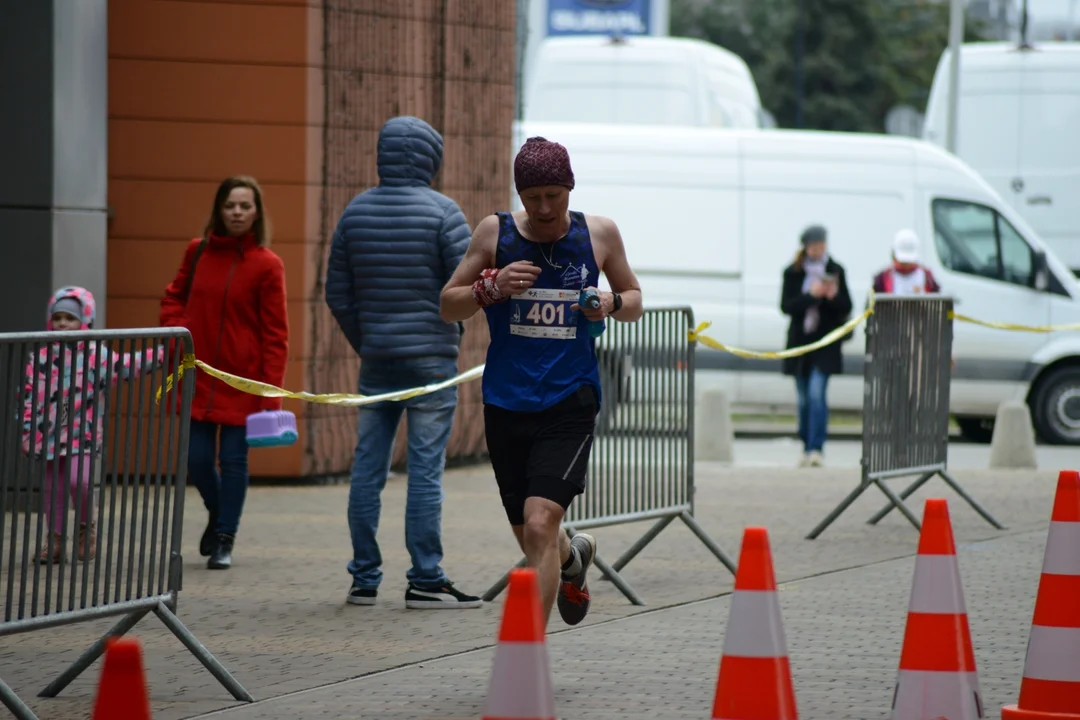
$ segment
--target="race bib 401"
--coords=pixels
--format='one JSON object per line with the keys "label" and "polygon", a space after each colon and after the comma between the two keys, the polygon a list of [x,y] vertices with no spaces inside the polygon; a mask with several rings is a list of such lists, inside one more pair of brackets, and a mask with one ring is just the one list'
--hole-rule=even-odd
{"label": "race bib 401", "polygon": [[554,339],[575,339],[577,334],[577,311],[570,308],[579,299],[579,292],[575,290],[547,289],[531,288],[525,292],[510,299],[510,334],[521,336]]}

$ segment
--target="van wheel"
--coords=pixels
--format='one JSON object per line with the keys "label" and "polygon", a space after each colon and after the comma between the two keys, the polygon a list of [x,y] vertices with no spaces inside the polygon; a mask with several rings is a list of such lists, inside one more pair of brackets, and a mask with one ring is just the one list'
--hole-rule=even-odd
{"label": "van wheel", "polygon": [[1040,381],[1030,400],[1033,424],[1040,437],[1047,443],[1061,445],[1080,444],[1080,366],[1067,366],[1053,371]]}
{"label": "van wheel", "polygon": [[961,437],[970,442],[977,443],[990,443],[992,438],[994,422],[993,418],[969,417],[957,417],[956,421],[960,431]]}

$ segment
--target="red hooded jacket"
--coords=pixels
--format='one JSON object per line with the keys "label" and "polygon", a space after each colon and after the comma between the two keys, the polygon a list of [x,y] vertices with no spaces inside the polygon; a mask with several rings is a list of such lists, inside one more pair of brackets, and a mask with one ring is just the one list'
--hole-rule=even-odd
{"label": "red hooded jacket", "polygon": [[[177,275],[167,288],[161,304],[160,323],[167,327],[186,327],[192,336],[196,358],[219,370],[245,378],[279,386],[283,386],[288,356],[288,327],[284,267],[282,260],[268,248],[259,247],[251,233],[240,238],[212,235],[196,264],[189,297],[184,297],[193,259],[202,238],[191,240]],[[263,410],[281,409],[281,398],[264,398],[237,390],[203,372],[198,372],[191,412],[191,419],[225,425],[244,426],[248,415]]]}

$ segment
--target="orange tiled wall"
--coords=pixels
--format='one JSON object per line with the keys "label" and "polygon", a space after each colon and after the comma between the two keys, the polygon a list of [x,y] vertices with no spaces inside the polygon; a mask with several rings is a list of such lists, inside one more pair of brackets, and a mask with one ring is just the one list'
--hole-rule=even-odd
{"label": "orange tiled wall", "polygon": [[[308,151],[318,144],[319,125],[310,125],[311,107],[322,106],[318,96],[309,101],[309,89],[321,87],[321,10],[296,1],[194,2],[186,0],[109,0],[109,203],[113,211],[108,238],[108,297],[110,327],[156,326],[161,295],[177,268],[187,241],[201,233],[218,182],[230,174],[251,174],[261,182],[274,231],[272,248],[285,259],[292,347],[286,385],[291,388],[303,387],[310,294],[309,246],[317,240],[317,228],[309,228],[308,205],[319,198],[319,158]],[[299,475],[304,437],[292,448],[252,451],[252,475]],[[301,416],[297,402],[287,406]],[[317,41],[309,43],[309,28]]]}

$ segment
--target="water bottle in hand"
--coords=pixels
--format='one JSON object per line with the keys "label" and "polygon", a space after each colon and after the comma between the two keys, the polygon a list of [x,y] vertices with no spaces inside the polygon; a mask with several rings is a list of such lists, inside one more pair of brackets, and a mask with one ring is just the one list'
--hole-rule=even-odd
{"label": "water bottle in hand", "polygon": [[[597,309],[601,308],[601,299],[599,293],[596,289],[586,289],[581,292],[578,303],[582,308]],[[604,320],[590,321],[589,325],[590,337],[597,338],[605,331],[606,327]]]}

